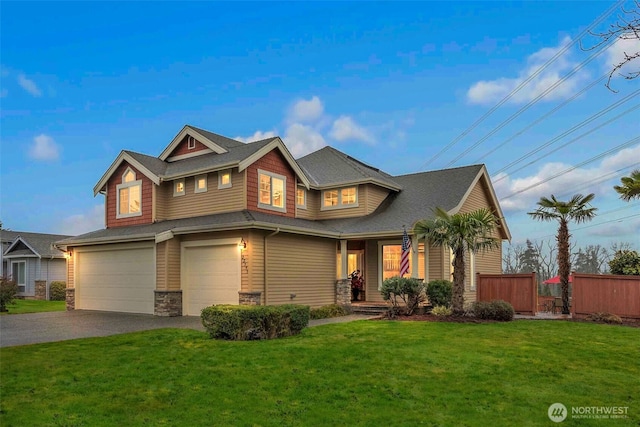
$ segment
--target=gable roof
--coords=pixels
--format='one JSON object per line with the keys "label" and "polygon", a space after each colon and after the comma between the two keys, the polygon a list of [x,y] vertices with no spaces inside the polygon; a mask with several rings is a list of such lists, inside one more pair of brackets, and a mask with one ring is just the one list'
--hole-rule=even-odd
{"label": "gable roof", "polygon": [[[158,186],[164,180],[172,180],[194,175],[237,167],[242,171],[273,149],[278,149],[305,187],[310,189],[310,183],[308,178],[279,137],[273,137],[250,143],[244,143],[198,129],[200,131],[210,136],[225,151],[215,152],[210,152],[180,160],[169,162],[162,159],[144,154],[126,150],[122,151],[94,187],[94,196],[103,190],[109,179],[121,164],[126,161],[137,169]],[[193,129],[189,125],[182,130]]]}
{"label": "gable roof", "polygon": [[64,253],[52,245],[57,241],[72,237],[67,235],[59,235],[39,233],[20,232],[4,230],[0,230],[0,240],[2,243],[3,257],[28,256],[34,255],[43,258],[64,258]]}
{"label": "gable roof", "polygon": [[312,183],[314,188],[319,189],[356,184],[373,183],[398,192],[402,187],[394,177],[377,168],[368,165],[330,146],[326,146],[297,160],[309,178]]}

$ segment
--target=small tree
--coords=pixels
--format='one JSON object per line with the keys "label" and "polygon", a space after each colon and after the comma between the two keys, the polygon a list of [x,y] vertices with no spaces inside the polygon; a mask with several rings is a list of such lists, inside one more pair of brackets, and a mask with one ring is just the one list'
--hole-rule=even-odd
{"label": "small tree", "polygon": [[14,304],[14,300],[18,292],[18,287],[15,281],[9,279],[3,276],[0,280],[0,312],[8,312],[7,305],[11,305]]}
{"label": "small tree", "polygon": [[637,251],[627,250],[620,250],[615,253],[613,259],[609,263],[611,274],[626,275],[640,275],[640,255]]}

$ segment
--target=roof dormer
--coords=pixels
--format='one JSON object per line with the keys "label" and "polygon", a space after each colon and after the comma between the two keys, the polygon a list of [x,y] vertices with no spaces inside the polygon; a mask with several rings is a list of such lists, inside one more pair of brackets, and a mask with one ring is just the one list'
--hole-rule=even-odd
{"label": "roof dormer", "polygon": [[222,154],[229,151],[223,145],[215,142],[199,129],[186,125],[173,139],[169,145],[164,150],[159,157],[160,160],[170,162],[194,157],[205,154],[212,153]]}

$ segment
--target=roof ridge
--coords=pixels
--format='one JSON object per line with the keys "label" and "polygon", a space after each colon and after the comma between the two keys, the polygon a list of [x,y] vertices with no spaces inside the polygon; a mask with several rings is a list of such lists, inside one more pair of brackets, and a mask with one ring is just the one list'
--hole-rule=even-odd
{"label": "roof ridge", "polygon": [[460,166],[456,167],[443,169],[437,169],[426,171],[416,172],[405,174],[391,176],[396,178],[399,177],[406,177],[415,175],[430,174],[430,173],[445,172],[453,171],[459,169],[464,169],[476,167],[481,167],[486,166],[483,164],[474,164],[470,165]]}

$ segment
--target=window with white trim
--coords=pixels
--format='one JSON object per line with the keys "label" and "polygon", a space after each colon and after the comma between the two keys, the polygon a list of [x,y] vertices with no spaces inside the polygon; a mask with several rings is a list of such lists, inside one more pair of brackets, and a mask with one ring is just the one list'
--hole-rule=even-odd
{"label": "window with white trim", "polygon": [[22,293],[26,292],[26,261],[16,261],[12,263],[12,277],[18,287],[18,292]]}
{"label": "window with white trim", "polygon": [[330,209],[337,209],[353,207],[358,207],[358,189],[356,185],[352,187],[347,187],[339,189],[324,190],[322,193],[322,206],[321,210]]}
{"label": "window with white trim", "polygon": [[298,188],[296,194],[296,206],[299,208],[306,209],[306,189],[302,188]]}
{"label": "window with white trim", "polygon": [[178,196],[182,196],[186,194],[185,189],[185,179],[183,178],[174,181],[174,191],[173,193],[174,197]]}
{"label": "window with white trim", "polygon": [[232,187],[231,174],[231,170],[226,170],[224,171],[219,171],[218,174],[218,188],[221,189],[228,188]]}
{"label": "window with white trim", "polygon": [[265,171],[258,170],[258,207],[282,212],[286,212],[286,177],[284,176]]}
{"label": "window with white trim", "polygon": [[195,177],[195,188],[194,192],[197,193],[203,193],[207,191],[207,176],[205,173],[204,175],[200,175]]}
{"label": "window with white trim", "polygon": [[143,215],[142,214],[141,197],[141,192],[142,180],[136,180],[136,173],[130,168],[127,169],[122,176],[122,183],[116,186],[117,196],[117,205],[116,218],[123,218]]}

